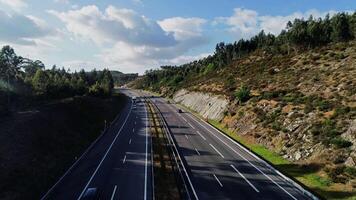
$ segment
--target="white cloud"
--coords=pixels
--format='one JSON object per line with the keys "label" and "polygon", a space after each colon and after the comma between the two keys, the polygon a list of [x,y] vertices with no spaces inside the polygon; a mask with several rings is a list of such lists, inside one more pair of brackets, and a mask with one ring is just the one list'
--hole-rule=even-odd
{"label": "white cloud", "polygon": [[24,0],[0,0],[0,3],[4,4],[8,6],[17,11],[21,10],[23,8],[27,7],[27,3],[24,2]]}
{"label": "white cloud", "polygon": [[68,0],[54,0],[54,2],[59,3],[65,4],[69,4],[71,2]]}
{"label": "white cloud", "polygon": [[193,37],[201,37],[202,35],[202,27],[207,21],[207,20],[200,18],[190,18],[174,17],[172,18],[168,18],[158,22],[161,27],[167,32],[172,32],[177,40],[184,40],[189,39]]}
{"label": "white cloud", "polygon": [[335,11],[321,12],[315,9],[304,12],[295,12],[289,15],[283,16],[279,15],[275,16],[269,15],[259,15],[257,11],[241,8],[235,8],[233,16],[227,17],[219,17],[215,19],[213,24],[223,23],[228,26],[228,31],[235,35],[239,38],[248,38],[256,34],[263,29],[267,33],[278,34],[285,28],[288,21],[292,21],[296,18],[303,18],[307,19],[311,14],[315,17],[324,17],[328,13],[333,14],[337,13]]}
{"label": "white cloud", "polygon": [[48,27],[45,21],[33,16],[26,16],[16,13],[11,15],[0,10],[0,26],[2,30],[0,33],[0,40],[13,43],[24,45],[32,45],[36,44],[35,39],[37,39],[45,37],[55,33],[55,31]]}
{"label": "white cloud", "polygon": [[95,57],[102,61],[104,65],[112,67],[125,72],[142,72],[146,69],[159,66],[164,63],[176,63],[183,60],[183,55],[193,48],[205,43],[208,39],[203,36],[203,31],[202,27],[207,21],[200,18],[184,18],[178,17],[166,19],[157,22],[140,15],[134,11],[129,9],[120,9],[113,6],[109,6],[103,11],[94,5],[90,5],[76,10],[72,10],[65,12],[59,12],[51,10],[49,12],[63,21],[68,32],[74,35],[75,38],[83,38],[91,40],[99,47],[100,51]]}
{"label": "white cloud", "polygon": [[118,9],[112,6],[106,8],[105,12],[101,12],[94,4],[90,6],[86,6],[78,10],[73,10],[66,12],[59,12],[51,10],[48,12],[56,16],[66,24],[67,30],[77,36],[78,36],[90,39],[96,43],[99,44],[111,43],[117,41],[124,41],[124,42],[136,45],[148,44],[154,46],[163,46],[172,45],[176,42],[171,34],[167,34],[157,23],[137,14],[137,13],[132,10],[126,9]]}

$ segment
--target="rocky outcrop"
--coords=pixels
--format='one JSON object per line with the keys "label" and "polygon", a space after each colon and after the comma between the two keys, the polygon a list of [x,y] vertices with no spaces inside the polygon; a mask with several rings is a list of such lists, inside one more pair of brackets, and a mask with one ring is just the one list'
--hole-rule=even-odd
{"label": "rocky outcrop", "polygon": [[227,109],[228,104],[228,100],[224,98],[225,97],[206,93],[195,92],[191,92],[187,90],[183,89],[175,93],[173,97],[174,101],[175,101],[197,112],[202,116],[209,119],[220,120],[224,117],[224,113]]}

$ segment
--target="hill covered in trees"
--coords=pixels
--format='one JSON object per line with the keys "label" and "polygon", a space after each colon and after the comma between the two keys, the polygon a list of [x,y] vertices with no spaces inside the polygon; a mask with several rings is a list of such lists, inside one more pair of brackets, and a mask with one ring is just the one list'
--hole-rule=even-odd
{"label": "hill covered in trees", "polygon": [[[93,70],[89,72],[82,71],[72,73],[63,68],[58,68],[54,65],[51,69],[46,69],[43,63],[38,60],[33,60],[19,56],[15,52],[10,46],[4,46],[0,52],[0,111],[2,114],[6,113],[13,108],[17,108],[32,103],[81,95],[88,95],[104,97],[111,95],[114,85],[114,79],[112,74],[107,68],[101,71]],[[115,78],[115,82],[119,79]]]}
{"label": "hill covered in trees", "polygon": [[322,196],[328,199],[353,199],[356,195],[355,187],[356,173],[356,69],[356,14],[339,13],[335,15],[322,18],[296,19],[286,25],[286,29],[276,36],[262,31],[249,39],[242,39],[233,43],[220,43],[216,45],[214,54],[202,59],[178,66],[163,66],[159,69],[147,71],[144,76],[131,83],[133,87],[149,90],[174,98],[176,94],[206,94],[223,97],[229,102],[222,119],[218,122],[208,119],[213,124],[229,133],[233,137],[238,140],[275,165],[278,169],[300,181]]}

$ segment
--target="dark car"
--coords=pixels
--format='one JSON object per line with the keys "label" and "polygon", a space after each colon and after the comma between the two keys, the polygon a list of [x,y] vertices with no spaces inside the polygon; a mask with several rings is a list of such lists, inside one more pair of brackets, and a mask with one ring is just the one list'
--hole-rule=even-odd
{"label": "dark car", "polygon": [[178,113],[182,113],[184,112],[180,109],[178,109]]}

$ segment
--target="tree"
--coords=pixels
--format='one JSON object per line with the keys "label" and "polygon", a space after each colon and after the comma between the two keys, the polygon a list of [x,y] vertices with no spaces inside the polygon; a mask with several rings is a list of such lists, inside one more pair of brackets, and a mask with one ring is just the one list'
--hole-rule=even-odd
{"label": "tree", "polygon": [[16,78],[16,77],[19,73],[20,69],[20,65],[22,62],[23,58],[19,56],[17,56],[14,50],[14,49],[9,46],[5,46],[1,49],[0,56],[0,78],[9,78],[11,79]]}
{"label": "tree", "polygon": [[332,18],[332,30],[331,37],[333,41],[337,42],[341,42],[350,40],[352,37],[351,33],[350,28],[347,17],[345,13],[339,13]]}
{"label": "tree", "polygon": [[48,77],[45,71],[38,69],[34,76],[32,81],[32,85],[34,89],[38,95],[43,95],[47,93],[47,91],[49,84]]}

